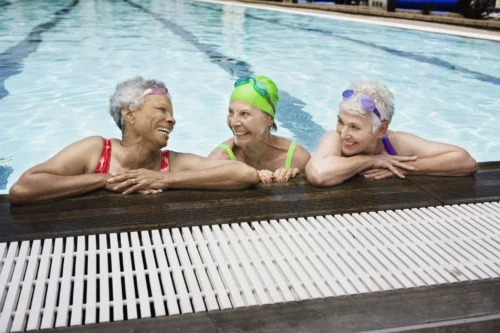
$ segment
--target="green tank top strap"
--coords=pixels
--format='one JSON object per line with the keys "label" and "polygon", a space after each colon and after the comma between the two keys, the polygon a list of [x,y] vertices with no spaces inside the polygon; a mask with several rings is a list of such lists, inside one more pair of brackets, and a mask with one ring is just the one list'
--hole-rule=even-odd
{"label": "green tank top strap", "polygon": [[236,158],[232,150],[228,145],[224,144],[219,144],[217,147],[225,150],[229,156],[230,160],[236,161]]}
{"label": "green tank top strap", "polygon": [[292,161],[294,152],[295,149],[297,144],[294,142],[292,142],[289,147],[285,163],[285,168],[291,168]]}

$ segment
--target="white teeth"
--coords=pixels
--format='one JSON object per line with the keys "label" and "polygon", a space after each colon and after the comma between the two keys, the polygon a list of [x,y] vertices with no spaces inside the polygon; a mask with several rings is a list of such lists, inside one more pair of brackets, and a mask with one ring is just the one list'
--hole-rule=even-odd
{"label": "white teeth", "polygon": [[356,142],[351,143],[344,141],[343,140],[344,144],[351,146],[349,145],[354,145],[355,143]]}
{"label": "white teeth", "polygon": [[170,129],[162,127],[157,128],[158,132],[159,131],[165,132],[169,134],[171,131]]}
{"label": "white teeth", "polygon": [[235,135],[244,135],[248,133],[249,132],[234,132]]}

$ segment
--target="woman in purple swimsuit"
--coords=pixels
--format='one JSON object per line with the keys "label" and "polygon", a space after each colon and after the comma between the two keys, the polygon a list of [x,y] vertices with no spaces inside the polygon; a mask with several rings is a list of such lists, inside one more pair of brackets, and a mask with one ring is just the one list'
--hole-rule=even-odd
{"label": "woman in purple swimsuit", "polygon": [[466,150],[453,145],[429,141],[409,133],[390,131],[388,127],[394,114],[394,99],[392,94],[385,85],[379,82],[358,81],[351,85],[342,95],[343,99],[340,105],[336,130],[327,132],[322,138],[316,151],[312,156],[306,168],[307,179],[315,186],[332,186],[342,183],[355,175],[360,174],[367,178],[382,179],[390,177],[397,177],[404,178],[408,174],[418,174],[448,176],[458,176],[471,175],[477,171],[477,163]]}

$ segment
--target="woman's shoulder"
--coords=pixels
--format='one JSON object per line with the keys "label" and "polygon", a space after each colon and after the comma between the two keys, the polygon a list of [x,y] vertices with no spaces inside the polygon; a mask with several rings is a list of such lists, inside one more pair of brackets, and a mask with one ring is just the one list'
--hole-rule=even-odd
{"label": "woman's shoulder", "polygon": [[[309,152],[301,145],[290,139],[282,137],[278,137],[282,146],[287,149],[287,155],[291,153],[292,149],[289,149],[293,147],[293,154],[292,163],[292,167],[296,168],[303,169],[309,160],[311,156]],[[295,144],[294,148],[292,144]]]}
{"label": "woman's shoulder", "polygon": [[302,146],[298,144],[297,144],[294,150],[292,162],[292,167],[295,167],[300,169],[304,169],[308,162],[311,157],[311,154]]}
{"label": "woman's shoulder", "polygon": [[234,154],[235,148],[237,148],[234,143],[234,139],[232,136],[231,138],[218,145],[217,146],[207,157],[211,159],[228,160],[230,159],[229,153],[228,149],[229,150]]}

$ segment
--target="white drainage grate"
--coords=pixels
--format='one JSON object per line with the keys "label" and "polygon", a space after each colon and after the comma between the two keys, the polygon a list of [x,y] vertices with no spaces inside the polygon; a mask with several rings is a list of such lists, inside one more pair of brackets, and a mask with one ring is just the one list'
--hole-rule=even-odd
{"label": "white drainage grate", "polygon": [[493,278],[500,277],[500,202],[434,207],[429,208],[282,220],[112,234],[5,243],[0,243],[0,332],[16,332],[158,316],[171,315],[300,300]]}

